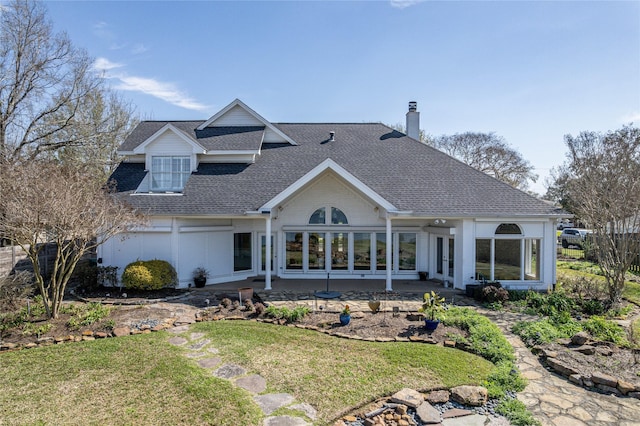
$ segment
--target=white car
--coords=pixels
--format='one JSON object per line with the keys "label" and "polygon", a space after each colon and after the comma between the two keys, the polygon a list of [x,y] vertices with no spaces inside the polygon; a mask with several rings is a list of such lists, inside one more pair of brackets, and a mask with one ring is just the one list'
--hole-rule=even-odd
{"label": "white car", "polygon": [[567,248],[571,245],[576,246],[579,248],[583,248],[584,243],[588,237],[588,235],[592,234],[591,230],[584,229],[570,228],[564,228],[560,236],[560,241],[563,248]]}

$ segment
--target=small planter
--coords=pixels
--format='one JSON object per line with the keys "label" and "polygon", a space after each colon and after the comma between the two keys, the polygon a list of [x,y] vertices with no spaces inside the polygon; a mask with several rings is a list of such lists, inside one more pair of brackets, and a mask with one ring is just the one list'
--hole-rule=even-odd
{"label": "small planter", "polygon": [[479,284],[467,284],[465,288],[465,294],[468,298],[469,297],[473,298],[475,293],[476,289],[478,289],[482,286]]}
{"label": "small planter", "polygon": [[238,288],[240,303],[241,303],[245,300],[253,298],[253,294],[254,292],[253,288],[249,287],[245,287],[247,288]]}
{"label": "small planter", "polygon": [[425,319],[425,329],[429,331],[431,331],[436,330],[440,322],[439,320],[433,320]]}
{"label": "small planter", "polygon": [[420,281],[427,281],[428,279],[428,272],[424,271],[420,271],[418,272]]}
{"label": "small planter", "polygon": [[202,278],[194,278],[194,284],[196,288],[201,288],[205,287],[206,283],[206,277]]}
{"label": "small planter", "polygon": [[344,326],[348,325],[350,322],[351,317],[350,314],[340,314],[339,318],[340,322],[341,325]]}

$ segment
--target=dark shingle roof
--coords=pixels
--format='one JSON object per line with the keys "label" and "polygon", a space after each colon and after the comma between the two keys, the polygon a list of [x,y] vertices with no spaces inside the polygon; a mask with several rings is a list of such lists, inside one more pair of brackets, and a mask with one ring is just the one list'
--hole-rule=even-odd
{"label": "dark shingle roof", "polygon": [[[160,215],[235,215],[256,210],[326,159],[330,158],[399,209],[405,211],[412,211],[414,215],[436,217],[477,217],[551,215],[561,213],[552,206],[470,167],[453,158],[384,125],[376,123],[342,124],[297,124],[282,123],[274,125],[299,145],[281,144],[263,144],[261,153],[254,164],[200,164],[198,172],[191,175],[182,196],[142,195],[127,198],[134,206]],[[129,191],[132,187],[130,174],[134,173],[129,163],[123,163],[113,176],[127,184],[120,191]],[[335,141],[328,140],[330,130],[335,132]],[[137,179],[142,180],[138,169],[135,173]],[[192,125],[194,129],[201,122]]]}

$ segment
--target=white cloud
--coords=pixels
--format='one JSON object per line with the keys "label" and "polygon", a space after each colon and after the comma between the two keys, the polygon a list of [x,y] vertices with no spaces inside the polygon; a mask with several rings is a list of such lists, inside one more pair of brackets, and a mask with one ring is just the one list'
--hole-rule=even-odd
{"label": "white cloud", "polygon": [[631,113],[627,114],[622,117],[621,117],[620,121],[625,124],[632,123],[636,123],[636,124],[640,123],[640,111],[636,111]]}
{"label": "white cloud", "polygon": [[137,43],[132,46],[131,51],[132,54],[140,54],[145,52],[149,49],[141,43]]}
{"label": "white cloud", "polygon": [[426,0],[390,0],[390,5],[395,8],[403,9],[420,3]]}
{"label": "white cloud", "polygon": [[93,65],[93,69],[102,73],[103,78],[116,80],[115,89],[120,90],[138,92],[152,96],[179,107],[191,110],[202,111],[210,109],[209,105],[205,105],[190,97],[171,83],[162,82],[155,79],[128,75],[124,72],[108,72],[116,69],[125,67],[125,64],[113,62],[108,59],[103,57],[98,57]]}
{"label": "white cloud", "polygon": [[100,57],[95,60],[95,61],[93,65],[93,69],[104,72],[114,69],[123,67],[125,65],[118,63],[112,62],[106,58]]}
{"label": "white cloud", "polygon": [[186,95],[172,84],[159,81],[154,79],[141,77],[121,75],[115,77],[120,80],[120,84],[115,87],[120,90],[139,92],[153,96],[174,105],[187,109],[201,111],[209,109],[209,106],[203,104]]}

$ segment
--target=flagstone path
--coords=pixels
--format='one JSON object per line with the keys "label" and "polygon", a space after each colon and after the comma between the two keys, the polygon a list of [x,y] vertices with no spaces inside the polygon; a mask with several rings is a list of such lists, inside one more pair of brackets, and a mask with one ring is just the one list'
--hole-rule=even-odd
{"label": "flagstone path", "polygon": [[515,350],[517,358],[517,365],[524,377],[528,379],[529,383],[525,390],[518,394],[518,399],[523,402],[536,419],[546,426],[640,426],[640,400],[633,398],[624,398],[593,392],[573,384],[544,368],[540,363],[537,356],[533,355],[520,339],[510,331],[510,327],[518,321],[524,320],[529,317],[522,314],[487,310],[480,308],[475,308],[481,313],[493,321],[501,330]]}
{"label": "flagstone path", "polygon": [[317,415],[316,411],[311,405],[304,403],[297,403],[292,395],[285,393],[263,393],[267,387],[265,379],[259,375],[253,374],[248,374],[244,368],[238,365],[225,363],[217,355],[218,351],[209,339],[205,339],[205,333],[189,332],[188,323],[168,330],[174,335],[169,338],[169,343],[184,348],[185,352],[184,356],[195,360],[200,367],[210,371],[214,376],[231,381],[237,386],[251,393],[255,402],[262,410],[266,416],[263,426],[305,426],[312,425],[305,418],[288,415],[272,416],[270,415],[283,406],[289,409],[303,412],[309,420],[315,421]]}

